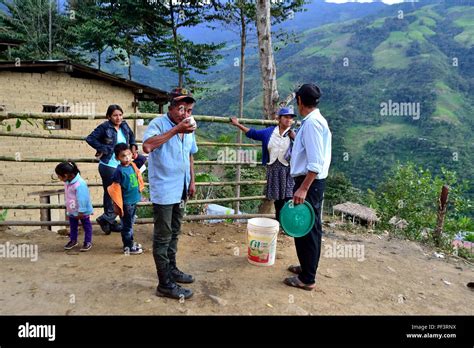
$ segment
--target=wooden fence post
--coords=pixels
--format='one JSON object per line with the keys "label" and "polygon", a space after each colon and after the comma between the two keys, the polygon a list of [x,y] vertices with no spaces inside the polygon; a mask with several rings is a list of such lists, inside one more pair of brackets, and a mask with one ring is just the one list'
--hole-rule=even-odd
{"label": "wooden fence post", "polygon": [[442,238],[443,229],[447,207],[448,196],[449,192],[449,188],[447,185],[443,185],[438,203],[437,223],[436,228],[433,235],[436,246],[440,246]]}

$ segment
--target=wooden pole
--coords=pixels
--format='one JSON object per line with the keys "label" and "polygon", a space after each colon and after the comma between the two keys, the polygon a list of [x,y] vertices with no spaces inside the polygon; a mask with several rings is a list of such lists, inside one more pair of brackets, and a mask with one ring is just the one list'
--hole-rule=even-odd
{"label": "wooden pole", "polygon": [[437,224],[433,235],[436,246],[440,246],[441,245],[444,223],[447,210],[447,204],[448,200],[449,188],[447,185],[443,185],[438,202]]}
{"label": "wooden pole", "polygon": [[[244,220],[252,218],[259,217],[275,218],[274,214],[231,214],[227,215],[187,215],[183,217],[183,221],[199,221],[204,220],[223,219]],[[68,226],[70,221],[4,221],[0,222],[0,226],[63,226]],[[140,218],[135,220],[135,224],[150,224],[154,223],[153,218]],[[97,225],[96,221],[91,221],[92,225]]]}
{"label": "wooden pole", "polygon": [[[48,119],[59,119],[82,120],[104,120],[105,118],[103,114],[97,114],[91,115],[83,114],[61,113],[31,113],[11,112],[4,115],[0,115],[0,120],[13,119],[39,119],[43,120]],[[194,119],[201,122],[229,123],[229,117],[201,115],[193,115]],[[243,124],[262,125],[262,126],[269,125],[276,125],[278,121],[272,120],[242,118],[238,121]],[[125,114],[123,118],[126,120],[131,119],[152,119],[156,118],[156,113],[131,113],[129,114]]]}
{"label": "wooden pole", "polygon": [[198,142],[196,143],[200,146],[223,146],[242,147],[260,147],[262,146],[258,144],[254,144],[236,143],[228,143],[210,142]]}
{"label": "wooden pole", "polygon": [[[56,162],[73,161],[77,163],[98,163],[99,160],[95,158],[37,158],[31,157],[27,158],[6,156],[0,156],[0,161],[21,162],[29,162],[33,163],[40,162]],[[232,162],[226,161],[222,162],[216,161],[207,161],[201,160],[203,161],[194,161],[194,165],[238,165],[236,164],[245,165],[261,165],[261,163],[237,162]]]}
{"label": "wooden pole", "polygon": [[[40,209],[40,221],[51,221],[51,212],[50,208],[44,208]],[[46,196],[40,196],[40,204],[47,205],[51,204],[50,203],[50,197],[45,195]],[[49,230],[51,230],[51,227],[48,227]]]}
{"label": "wooden pole", "polygon": [[[66,208],[65,204],[14,204],[0,203],[0,209],[64,209]],[[248,196],[237,198],[233,197],[223,198],[208,199],[198,200],[189,200],[186,204],[190,205],[197,204],[214,203],[229,202],[233,202],[237,200],[245,201],[256,200],[261,200],[266,196]],[[152,206],[152,202],[141,202],[136,204],[138,206]],[[102,208],[104,204],[93,204],[94,207],[98,208]]]}
{"label": "wooden pole", "polygon": [[[70,140],[85,141],[86,137],[84,136],[62,135],[58,134],[38,134],[22,132],[16,132],[0,131],[0,136],[32,138],[45,139]],[[197,142],[197,146],[229,146],[236,147],[234,146],[251,147],[259,147],[262,145],[256,144],[247,144],[231,143],[209,142]],[[140,140],[136,140],[137,144],[141,144],[143,142]]]}
{"label": "wooden pole", "polygon": [[[265,185],[267,181],[261,180],[256,181],[252,181],[228,182],[196,182],[195,185],[197,186],[201,186],[205,187],[210,186],[225,186],[248,185]],[[44,186],[48,187],[51,186],[60,187],[64,187],[64,183],[56,183],[0,183],[0,186],[20,186],[24,187],[29,186]],[[88,183],[88,187],[102,187],[102,183]],[[149,185],[146,181],[145,186]]]}

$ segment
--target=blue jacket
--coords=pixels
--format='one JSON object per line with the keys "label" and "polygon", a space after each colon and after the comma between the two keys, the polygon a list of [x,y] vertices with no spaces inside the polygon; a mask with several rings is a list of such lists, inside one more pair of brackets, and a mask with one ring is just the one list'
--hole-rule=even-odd
{"label": "blue jacket", "polygon": [[[113,155],[114,157],[114,148],[117,142],[117,132],[113,125],[110,121],[106,121],[101,124],[86,138],[86,142],[92,147],[99,152],[103,153],[103,156],[101,157],[101,161],[107,164]],[[133,132],[126,122],[122,121],[120,127],[127,142],[127,145],[131,145],[135,144],[135,136]]]}
{"label": "blue jacket", "polygon": [[276,126],[270,126],[272,127],[268,127],[261,130],[257,130],[253,128],[249,128],[251,129],[246,133],[244,134],[249,138],[255,140],[262,141],[262,164],[265,165],[267,164],[269,160],[269,156],[268,145],[272,134],[275,129]]}

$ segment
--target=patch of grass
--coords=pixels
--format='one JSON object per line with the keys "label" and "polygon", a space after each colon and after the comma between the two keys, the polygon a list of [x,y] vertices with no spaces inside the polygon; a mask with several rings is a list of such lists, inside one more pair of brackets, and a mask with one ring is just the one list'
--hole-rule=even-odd
{"label": "patch of grass", "polygon": [[320,40],[316,46],[308,45],[300,54],[303,56],[310,57],[315,55],[322,56],[330,57],[339,56],[343,55],[347,49],[347,44],[349,41],[352,34],[350,33],[343,34],[338,34],[332,35],[327,38]]}
{"label": "patch of grass", "polygon": [[360,157],[363,153],[363,149],[366,143],[373,140],[377,141],[380,140],[388,135],[393,135],[397,137],[417,135],[419,130],[415,127],[408,124],[400,123],[388,123],[388,122],[378,126],[355,126],[348,128],[345,137],[345,145],[350,150],[352,157]]}
{"label": "patch of grass", "polygon": [[455,36],[454,39],[458,42],[469,48],[474,46],[474,8],[466,6],[458,6],[450,9],[448,11],[451,15],[458,17],[453,20],[454,25],[463,29],[463,32]]}
{"label": "patch of grass", "polygon": [[374,21],[373,22],[371,25],[367,26],[367,28],[378,28],[383,27],[385,20],[388,17],[382,17],[384,18],[379,18]]}
{"label": "patch of grass", "polygon": [[459,125],[460,123],[459,117],[457,115],[457,111],[459,111],[464,103],[464,99],[462,95],[454,91],[442,81],[438,81],[435,85],[437,96],[436,107],[435,111],[432,115],[433,119],[440,120]]}
{"label": "patch of grass", "polygon": [[286,95],[286,93],[290,93],[293,89],[292,75],[291,73],[285,73],[284,75],[280,76],[277,80],[278,85],[278,89],[282,95],[280,96],[284,98]]}
{"label": "patch of grass", "polygon": [[436,33],[432,30],[430,28],[426,23],[426,21],[431,20],[430,18],[426,17],[427,18],[417,20],[409,25],[408,27],[409,31],[408,34],[411,39],[417,41],[422,42],[426,41],[426,37],[435,35]]}
{"label": "patch of grass", "polygon": [[390,34],[390,36],[375,49],[373,53],[374,65],[377,69],[383,68],[392,69],[403,69],[408,67],[410,60],[406,55],[406,51],[412,40],[409,37],[407,33],[399,31],[395,31]]}

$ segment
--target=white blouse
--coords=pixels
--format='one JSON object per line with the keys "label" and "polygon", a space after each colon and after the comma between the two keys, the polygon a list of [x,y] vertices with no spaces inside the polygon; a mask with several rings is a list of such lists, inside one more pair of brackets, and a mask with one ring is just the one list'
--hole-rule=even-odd
{"label": "white blouse", "polygon": [[284,137],[280,135],[278,126],[276,126],[270,138],[268,145],[269,156],[269,160],[268,165],[273,164],[277,159],[285,166],[289,165],[288,161],[286,161],[284,157],[290,145],[290,138],[288,135]]}

